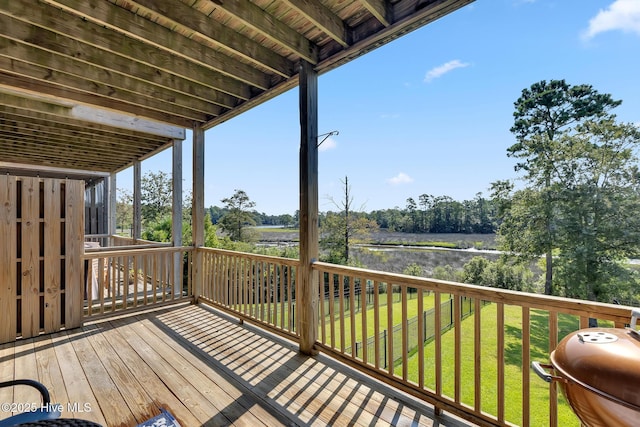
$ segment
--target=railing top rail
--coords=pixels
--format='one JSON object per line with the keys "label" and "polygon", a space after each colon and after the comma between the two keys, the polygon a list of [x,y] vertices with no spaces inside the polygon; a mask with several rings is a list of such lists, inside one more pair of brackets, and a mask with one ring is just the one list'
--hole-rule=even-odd
{"label": "railing top rail", "polygon": [[114,250],[114,247],[100,248],[106,250],[98,250],[98,251],[87,249],[82,258],[85,260],[108,257],[146,255],[156,253],[168,253],[188,251],[195,249],[191,246],[169,247],[166,246],[162,247],[145,247],[141,248],[138,246],[121,246]]}
{"label": "railing top rail", "polygon": [[114,251],[120,251],[125,250],[129,251],[138,249],[159,248],[172,248],[171,244],[150,243],[152,244],[129,245],[113,246],[105,246],[97,247],[85,248],[85,253],[101,252]]}
{"label": "railing top rail", "polygon": [[419,289],[449,293],[476,298],[488,301],[520,306],[561,312],[619,322],[628,322],[630,315],[630,307],[597,302],[508,290],[419,277],[400,274],[383,272],[353,267],[343,266],[322,262],[313,262],[313,268],[325,272],[349,275],[360,278],[392,284],[400,284]]}
{"label": "railing top rail", "polygon": [[277,263],[292,266],[299,266],[300,262],[298,259],[280,257],[265,255],[242,252],[228,250],[216,248],[200,247],[197,250],[209,253],[217,253],[225,255],[243,258],[247,258],[258,261]]}
{"label": "railing top rail", "polygon": [[157,242],[149,240],[143,239],[137,238],[139,239],[128,238],[124,238],[121,236],[113,236],[111,237],[116,237],[119,239],[125,239],[133,241],[137,245],[152,244],[169,246],[173,244],[170,242]]}
{"label": "railing top rail", "polygon": [[110,237],[113,235],[107,234],[85,234],[85,238],[105,238]]}

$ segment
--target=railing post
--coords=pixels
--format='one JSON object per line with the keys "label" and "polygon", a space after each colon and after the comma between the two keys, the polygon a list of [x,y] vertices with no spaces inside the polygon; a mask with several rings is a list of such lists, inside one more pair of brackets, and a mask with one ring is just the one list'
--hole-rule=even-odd
{"label": "railing post", "polygon": [[[174,247],[182,246],[182,223],[183,219],[182,198],[183,197],[182,176],[183,171],[182,164],[182,140],[177,139],[173,141],[172,154],[172,238]],[[174,284],[174,297],[182,292],[181,287],[177,286],[181,281],[180,269],[178,267],[182,261],[182,252],[177,252],[173,254],[174,274],[172,280]]]}
{"label": "railing post", "polygon": [[300,305],[299,317],[300,321],[300,352],[309,355],[318,354],[314,346],[317,339],[318,329],[318,314],[317,309],[319,293],[318,284],[318,276],[314,273],[312,264],[318,257],[318,185],[317,108],[317,73],[313,68],[312,64],[302,60],[299,71],[299,107],[301,132],[299,169],[300,189],[300,212],[299,216],[300,226],[300,283],[298,301]]}
{"label": "railing post", "polygon": [[192,236],[194,248],[192,260],[193,264],[192,268],[193,280],[192,284],[196,303],[203,292],[203,256],[199,248],[204,246],[204,218],[205,214],[204,203],[204,157],[205,151],[204,144],[205,142],[204,131],[201,126],[195,125],[193,131],[193,158],[192,173],[193,177],[192,202]]}
{"label": "railing post", "polygon": [[132,238],[133,236],[134,241],[141,238],[141,169],[141,163],[139,160],[135,160],[133,167],[133,233]]}

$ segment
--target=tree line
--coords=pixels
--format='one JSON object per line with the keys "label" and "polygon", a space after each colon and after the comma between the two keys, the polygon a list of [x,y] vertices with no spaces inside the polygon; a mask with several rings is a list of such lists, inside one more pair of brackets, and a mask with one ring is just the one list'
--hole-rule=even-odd
{"label": "tree line", "polygon": [[495,233],[498,226],[497,210],[492,200],[483,197],[482,193],[477,193],[475,198],[471,200],[457,201],[448,196],[435,196],[427,194],[421,194],[416,201],[410,196],[406,201],[405,209],[396,208],[373,211],[366,215],[368,219],[374,220],[380,228],[396,231],[415,233]]}
{"label": "tree line", "polygon": [[[482,193],[477,193],[475,198],[471,200],[457,201],[448,196],[436,196],[425,194],[419,195],[417,204],[414,198],[408,197],[404,208],[397,207],[366,212],[355,210],[350,211],[357,217],[362,217],[375,222],[379,228],[394,231],[412,233],[477,233],[482,234],[495,233],[498,226],[497,208],[493,200],[483,197]],[[247,219],[252,225],[294,227],[298,227],[298,210],[293,214],[270,215],[253,210],[249,210]],[[211,206],[206,210],[213,224],[217,224],[231,210],[226,206]],[[344,211],[344,206],[334,209],[319,213],[319,226],[322,227],[334,215]]]}

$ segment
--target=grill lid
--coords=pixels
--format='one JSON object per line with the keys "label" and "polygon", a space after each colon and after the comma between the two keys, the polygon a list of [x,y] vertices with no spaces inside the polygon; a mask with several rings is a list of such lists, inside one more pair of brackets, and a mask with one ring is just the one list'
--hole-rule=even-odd
{"label": "grill lid", "polygon": [[575,332],[565,337],[551,354],[550,358],[553,366],[559,375],[569,380],[603,393],[634,406],[640,407],[640,337],[631,331],[623,329],[603,328],[592,328]]}

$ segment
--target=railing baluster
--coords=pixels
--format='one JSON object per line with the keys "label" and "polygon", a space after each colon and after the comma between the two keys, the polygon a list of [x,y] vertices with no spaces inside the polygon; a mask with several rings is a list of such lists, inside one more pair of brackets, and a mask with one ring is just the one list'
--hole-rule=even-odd
{"label": "railing baluster", "polygon": [[133,291],[133,306],[135,309],[138,305],[138,289],[139,273],[138,268],[139,270],[139,263],[140,257],[138,256],[134,256],[132,261],[133,263],[134,284]]}
{"label": "railing baluster", "polygon": [[402,351],[402,356],[401,360],[402,366],[402,379],[407,382],[408,376],[408,355],[409,351],[408,344],[408,317],[407,313],[408,309],[407,292],[407,286],[401,285],[401,317]]}
{"label": "railing baluster", "polygon": [[[434,299],[435,336],[435,381],[436,389],[435,391],[437,396],[442,396],[442,342],[441,337],[442,329],[441,306],[441,296],[440,292],[435,292]],[[440,407],[436,405],[433,411],[438,415],[440,415],[442,411]]]}
{"label": "railing baluster", "polygon": [[289,267],[288,284],[288,312],[289,316],[288,325],[288,330],[293,333],[295,329],[294,324],[294,295],[297,296],[297,290],[294,288],[297,286],[298,280],[296,280],[298,269]]}
{"label": "railing baluster", "polygon": [[338,277],[339,279],[338,287],[339,307],[340,329],[340,351],[344,353],[345,349],[345,324],[344,293],[344,277],[341,273]]}
{"label": "railing baluster", "polygon": [[326,273],[328,278],[329,288],[329,301],[330,307],[329,305],[330,323],[330,339],[331,343],[330,344],[331,348],[336,349],[335,340],[335,300],[334,296],[335,294],[334,277],[335,277],[333,273]]}
{"label": "railing baluster", "polygon": [[168,266],[167,261],[167,253],[162,253],[164,254],[159,254],[160,262],[160,280],[159,285],[162,291],[161,294],[161,299],[163,302],[166,301],[167,275]]}
{"label": "railing baluster", "polygon": [[355,288],[355,276],[348,276],[349,284],[349,300],[350,322],[350,338],[351,354],[353,358],[356,358],[357,349],[356,346],[356,333],[355,329],[356,325],[356,312],[355,301],[356,297]]}
{"label": "railing baluster", "polygon": [[362,344],[362,360],[365,364],[370,363],[369,359],[368,346],[368,337],[367,318],[368,314],[367,305],[367,283],[365,278],[361,278],[360,281],[361,308],[362,336],[361,335]]}
{"label": "railing baluster", "polygon": [[424,313],[424,297],[422,288],[417,288],[417,330],[418,338],[417,336],[418,350],[418,385],[420,389],[424,389],[424,356],[425,334]]}
{"label": "railing baluster", "polygon": [[387,282],[387,330],[387,366],[389,375],[394,375],[394,351],[393,316],[393,286],[391,283]]}
{"label": "railing baluster", "polygon": [[[558,423],[557,411],[558,407],[558,397],[556,383],[553,381],[549,384],[550,392],[549,400],[550,404],[549,413],[550,419],[549,423],[550,427],[557,427]],[[558,313],[555,311],[550,311],[548,320],[549,324],[549,355],[556,348],[558,341]]]}
{"label": "railing baluster", "polygon": [[482,352],[481,345],[482,341],[481,339],[482,335],[481,330],[481,300],[477,296],[474,300],[474,408],[476,412],[481,412],[482,408],[481,377],[482,379],[481,371],[482,361],[481,356]]}
{"label": "railing baluster", "polygon": [[115,256],[110,258],[110,267],[111,275],[110,279],[111,297],[111,311],[114,312],[116,308],[117,302],[118,291],[117,287],[118,283],[117,282],[118,278],[117,271],[117,256]]}
{"label": "railing baluster", "polygon": [[157,302],[157,295],[158,273],[158,258],[157,254],[153,254],[152,259],[152,278],[151,282],[152,286],[151,285],[152,291],[152,300],[154,304]]}
{"label": "railing baluster", "polygon": [[462,344],[461,334],[462,330],[461,319],[461,296],[458,294],[453,294],[453,310],[454,342],[454,398],[455,402],[460,403],[461,399],[461,370],[462,354],[461,350]]}
{"label": "railing baluster", "polygon": [[522,402],[522,408],[523,412],[522,425],[526,426],[530,425],[530,369],[528,369],[531,364],[530,355],[530,311],[529,307],[522,306],[522,311],[522,385],[523,389]]}
{"label": "railing baluster", "polygon": [[266,263],[266,278],[265,276],[266,284],[266,288],[267,310],[267,323],[272,323],[272,304],[273,288],[272,267],[272,263]]}
{"label": "railing baluster", "polygon": [[504,385],[505,377],[505,355],[504,348],[505,342],[504,329],[505,325],[504,318],[504,304],[500,302],[501,303],[497,303],[497,381],[498,417],[498,422],[504,422],[505,418],[505,383]]}
{"label": "railing baluster", "polygon": [[379,311],[380,307],[379,298],[379,288],[381,284],[377,281],[373,281],[373,285],[374,287],[373,291],[374,299],[373,307],[374,313],[374,336],[375,368],[378,369],[380,368],[380,360],[381,356],[380,351],[380,318]]}

